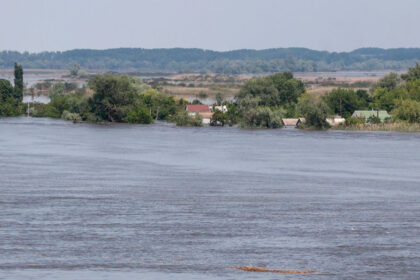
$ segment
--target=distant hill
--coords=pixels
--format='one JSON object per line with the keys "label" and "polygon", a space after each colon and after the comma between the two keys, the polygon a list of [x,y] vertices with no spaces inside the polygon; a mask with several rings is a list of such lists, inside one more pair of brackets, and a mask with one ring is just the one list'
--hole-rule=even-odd
{"label": "distant hill", "polygon": [[373,70],[404,70],[420,61],[420,48],[403,48],[395,49],[363,48],[348,52],[335,52],[319,51],[303,48],[282,48],[259,50],[250,50],[246,49],[222,52],[199,49],[187,49],[183,48],[161,49],[120,48],[103,50],[78,49],[61,52],[22,53],[14,51],[0,51],[0,68],[12,68],[15,61],[22,64],[24,68],[57,69],[68,69],[75,63],[79,63],[82,68],[89,69],[117,71],[156,72],[211,72],[229,74],[281,72],[285,70],[306,72],[315,71],[331,71],[354,70],[366,71]]}

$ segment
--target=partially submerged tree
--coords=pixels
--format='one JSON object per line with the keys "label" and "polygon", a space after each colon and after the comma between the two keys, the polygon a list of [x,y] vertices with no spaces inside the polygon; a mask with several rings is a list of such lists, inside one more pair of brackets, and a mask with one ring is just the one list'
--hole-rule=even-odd
{"label": "partially submerged tree", "polygon": [[14,90],[14,98],[19,99],[17,100],[22,100],[23,96],[24,85],[23,78],[23,70],[22,66],[16,63],[14,65],[14,85],[15,83]]}

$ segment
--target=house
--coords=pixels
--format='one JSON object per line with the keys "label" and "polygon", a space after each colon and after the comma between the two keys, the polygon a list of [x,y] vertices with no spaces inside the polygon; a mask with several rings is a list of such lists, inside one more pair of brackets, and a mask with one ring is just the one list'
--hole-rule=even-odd
{"label": "house", "polygon": [[194,116],[197,114],[199,114],[203,119],[203,124],[209,124],[210,122],[210,120],[213,114],[213,112],[211,112],[209,105],[187,105],[186,110],[190,116]]}
{"label": "house", "polygon": [[296,127],[299,119],[297,118],[283,118],[282,121],[283,121],[283,125],[286,127],[291,126]]}
{"label": "house", "polygon": [[366,122],[367,122],[370,117],[378,117],[382,122],[386,121],[384,120],[391,117],[390,116],[387,111],[383,110],[357,110],[359,111],[355,111],[352,115],[352,117],[357,118],[364,118]]}
{"label": "house", "polygon": [[226,105],[221,105],[223,106],[217,106],[211,107],[211,110],[214,111],[218,110],[224,113],[226,113],[228,110]]}
{"label": "house", "polygon": [[284,127],[291,127],[289,126],[296,127],[300,124],[305,122],[305,119],[303,118],[284,118],[282,119]]}
{"label": "house", "polygon": [[339,116],[336,116],[328,118],[325,120],[332,126],[336,126],[345,122],[345,119]]}

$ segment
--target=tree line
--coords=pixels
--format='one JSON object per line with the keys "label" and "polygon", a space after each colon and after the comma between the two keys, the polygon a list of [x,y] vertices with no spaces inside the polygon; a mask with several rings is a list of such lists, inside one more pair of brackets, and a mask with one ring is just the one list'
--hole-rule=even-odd
{"label": "tree line", "polygon": [[408,49],[386,49],[368,48],[360,49],[350,52],[334,52],[318,51],[302,48],[283,48],[260,50],[240,50],[221,52],[198,49],[185,49],[181,48],[167,49],[154,49],[118,48],[120,49],[96,50],[79,49],[61,52],[22,53],[14,51],[0,51],[0,68],[12,68],[15,61],[20,61],[25,68],[50,69],[68,69],[77,63],[84,69],[151,72],[211,72],[225,74],[260,73],[272,73],[288,71],[297,72],[356,70],[396,70],[407,69],[420,60],[420,49],[416,48]]}
{"label": "tree line", "polygon": [[[305,118],[306,122],[301,124],[301,128],[324,129],[329,127],[327,117],[338,115],[346,119],[346,125],[351,125],[369,122],[374,123],[382,121],[374,118],[366,120],[351,117],[355,110],[385,110],[391,113],[391,118],[386,122],[420,123],[420,64],[417,64],[404,74],[390,73],[382,78],[368,90],[358,90],[337,88],[323,95],[315,95],[307,93],[304,84],[293,76],[292,72],[286,72],[250,79],[240,89],[233,102],[224,101],[222,93],[216,97],[218,105],[227,105],[227,112],[215,111],[211,120],[210,125],[238,125],[244,128],[279,128],[283,126],[283,118]],[[35,117],[61,118],[74,121],[103,122],[117,122],[150,124],[157,120],[171,121],[182,126],[202,126],[201,116],[190,116],[184,109],[189,102],[184,99],[164,94],[144,83],[138,78],[126,75],[115,75],[107,74],[93,76],[89,81],[87,87],[80,88],[70,83],[56,83],[44,82],[34,86],[43,89],[47,89],[52,101],[48,104],[33,104],[29,113]],[[15,71],[14,87],[8,80],[0,80],[0,116],[17,116],[25,113],[25,107],[22,103],[23,91],[23,70],[21,65],[14,63]]]}

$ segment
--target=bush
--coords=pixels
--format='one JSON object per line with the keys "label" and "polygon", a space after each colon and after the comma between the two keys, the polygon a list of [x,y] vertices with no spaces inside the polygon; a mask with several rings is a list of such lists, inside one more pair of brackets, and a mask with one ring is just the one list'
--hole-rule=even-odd
{"label": "bush", "polygon": [[82,118],[81,117],[78,113],[72,113],[66,110],[64,111],[63,112],[61,118],[65,120],[72,121],[75,123],[81,122]]}
{"label": "bush", "polygon": [[283,125],[281,112],[278,110],[273,110],[267,107],[258,107],[254,109],[249,109],[243,112],[243,121],[241,124],[242,127],[247,128],[281,128]]}
{"label": "bush", "polygon": [[198,114],[197,114],[194,116],[190,116],[186,111],[182,111],[177,114],[175,118],[176,124],[178,126],[193,126],[198,127],[203,125],[202,121],[202,117]]}
{"label": "bush", "polygon": [[350,117],[345,120],[345,125],[347,126],[351,126],[356,125],[365,124],[365,120],[364,118],[360,118]]}
{"label": "bush", "polygon": [[397,119],[405,121],[412,123],[420,122],[420,103],[419,101],[409,100],[404,100],[397,103],[397,106],[392,113]]}
{"label": "bush", "polygon": [[124,120],[129,123],[145,124],[149,124],[153,123],[153,120],[148,110],[142,107],[133,107],[128,113]]}
{"label": "bush", "polygon": [[381,123],[381,119],[377,116],[373,115],[371,116],[367,119],[367,123],[372,124],[379,124]]}
{"label": "bush", "polygon": [[308,127],[306,128],[324,129],[331,127],[326,120],[328,113],[330,109],[322,102],[316,103],[309,99],[306,99],[298,104],[297,109],[298,113],[304,116],[306,120],[304,124],[300,125],[301,128]]}
{"label": "bush", "polygon": [[215,110],[215,111],[211,118],[210,123],[211,126],[224,126],[227,120],[227,115],[221,111],[219,110]]}

